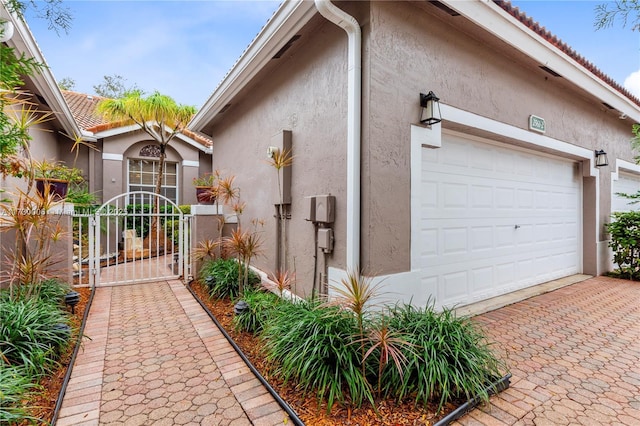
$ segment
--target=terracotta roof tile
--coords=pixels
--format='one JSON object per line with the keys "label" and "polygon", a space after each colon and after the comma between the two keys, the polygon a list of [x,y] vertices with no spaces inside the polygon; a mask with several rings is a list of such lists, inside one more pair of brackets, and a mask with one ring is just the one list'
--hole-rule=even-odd
{"label": "terracotta roof tile", "polygon": [[507,0],[492,0],[496,4],[553,45],[573,59],[609,86],[629,99],[635,104],[640,106],[640,99],[603,72],[564,42],[545,28],[514,6]]}
{"label": "terracotta roof tile", "polygon": [[[102,118],[96,111],[96,107],[98,103],[106,98],[95,95],[89,95],[71,91],[61,90],[62,93],[71,111],[74,118],[80,127],[85,130],[90,132],[95,133],[128,125],[129,123],[123,121],[109,122]],[[205,135],[186,129],[182,133],[188,137],[207,147],[213,146],[213,141]]]}
{"label": "terracotta roof tile", "polygon": [[74,118],[80,127],[86,130],[90,127],[105,123],[105,120],[95,112],[96,105],[105,98],[93,95],[89,95],[71,91],[63,90],[61,91],[71,111]]}

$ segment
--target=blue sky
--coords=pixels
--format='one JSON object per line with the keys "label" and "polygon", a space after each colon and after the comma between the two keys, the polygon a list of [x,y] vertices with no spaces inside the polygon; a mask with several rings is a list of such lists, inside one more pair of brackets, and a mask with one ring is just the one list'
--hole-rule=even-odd
{"label": "blue sky", "polygon": [[48,29],[45,21],[27,16],[27,21],[56,79],[70,77],[76,81],[75,91],[93,94],[93,86],[102,83],[104,75],[122,75],[130,86],[135,84],[147,92],[157,90],[172,97],[180,103],[201,106],[211,94],[227,72],[278,7],[278,1],[82,1],[64,0],[74,17],[70,31],[59,35]]}
{"label": "blue sky", "polygon": [[[82,1],[66,0],[65,4],[71,9],[74,19],[69,33],[59,35],[47,29],[46,22],[27,16],[28,23],[56,78],[70,77],[76,81],[75,91],[93,94],[93,86],[102,82],[104,75],[119,74],[126,78],[128,84],[134,84],[148,92],[156,90],[171,96],[179,102],[200,107],[211,94],[226,73],[277,8],[280,2],[267,0],[225,1],[202,0],[198,1]],[[518,0],[511,2],[559,37],[608,75],[640,96],[640,34],[617,25],[610,29],[596,31],[593,26],[597,1],[579,0],[552,1],[542,0]]]}

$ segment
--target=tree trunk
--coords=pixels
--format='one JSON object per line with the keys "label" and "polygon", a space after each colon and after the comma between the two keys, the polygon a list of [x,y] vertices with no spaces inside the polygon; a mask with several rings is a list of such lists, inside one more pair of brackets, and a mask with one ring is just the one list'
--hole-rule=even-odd
{"label": "tree trunk", "polygon": [[[156,256],[164,253],[166,245],[166,236],[160,222],[159,218],[160,210],[159,212],[160,198],[155,196],[152,211],[152,221],[149,233],[144,241],[144,247],[148,247],[151,256]],[[160,150],[160,154],[158,166],[158,173],[155,186],[155,194],[158,196],[162,194],[162,184],[166,157],[165,146],[164,144],[159,144]]]}

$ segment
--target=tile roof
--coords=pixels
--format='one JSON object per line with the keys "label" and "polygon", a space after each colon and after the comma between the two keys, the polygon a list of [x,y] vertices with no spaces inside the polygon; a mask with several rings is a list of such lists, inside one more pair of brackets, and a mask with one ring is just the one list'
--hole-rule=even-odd
{"label": "tile roof", "polygon": [[105,98],[93,95],[89,95],[71,91],[61,90],[62,93],[71,111],[74,118],[80,127],[86,130],[94,126],[106,123],[106,122],[100,115],[95,112],[96,106],[99,102]]}
{"label": "tile roof", "polygon": [[[71,111],[74,118],[80,127],[85,130],[94,133],[125,126],[129,124],[122,121],[114,122],[110,122],[102,118],[96,111],[96,107],[98,103],[106,98],[95,95],[89,95],[66,90],[61,91]],[[200,133],[186,129],[181,132],[186,136],[207,147],[211,147],[214,143],[210,138]]]}
{"label": "tile roof", "polygon": [[523,12],[517,7],[512,5],[509,0],[492,0],[499,6],[508,13],[536,33],[581,65],[597,77],[612,88],[617,91],[640,107],[640,99],[603,72],[593,64],[560,39]]}

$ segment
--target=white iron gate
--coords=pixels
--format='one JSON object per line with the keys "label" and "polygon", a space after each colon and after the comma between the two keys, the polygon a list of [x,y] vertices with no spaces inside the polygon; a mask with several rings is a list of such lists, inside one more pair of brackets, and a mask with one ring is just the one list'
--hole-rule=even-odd
{"label": "white iron gate", "polygon": [[104,286],[180,278],[189,279],[191,275],[190,252],[190,231],[191,217],[183,214],[176,204],[164,196],[144,191],[136,191],[119,195],[107,201],[92,214],[76,215],[77,251],[87,256],[78,255],[80,265],[76,267],[77,283],[93,286]]}

